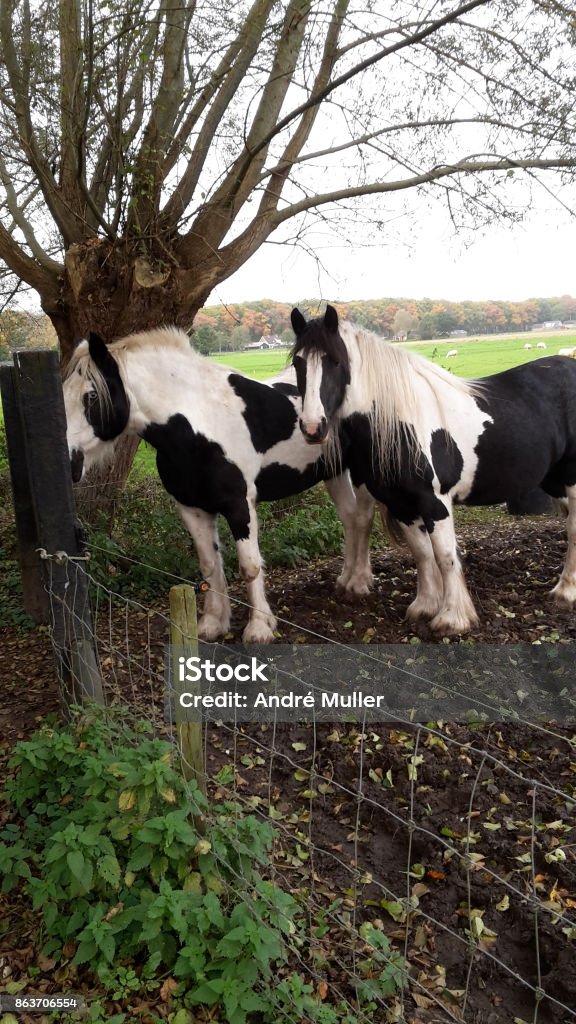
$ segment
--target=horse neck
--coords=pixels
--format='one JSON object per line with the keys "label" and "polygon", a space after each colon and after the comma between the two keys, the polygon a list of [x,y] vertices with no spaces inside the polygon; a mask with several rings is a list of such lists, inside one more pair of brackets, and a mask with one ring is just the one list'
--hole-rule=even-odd
{"label": "horse neck", "polygon": [[197,353],[176,348],[151,348],[132,351],[126,350],[121,357],[121,374],[130,403],[130,428],[139,433],[149,422],[164,421],[176,412],[194,404],[210,390],[211,371],[217,367],[208,363]]}

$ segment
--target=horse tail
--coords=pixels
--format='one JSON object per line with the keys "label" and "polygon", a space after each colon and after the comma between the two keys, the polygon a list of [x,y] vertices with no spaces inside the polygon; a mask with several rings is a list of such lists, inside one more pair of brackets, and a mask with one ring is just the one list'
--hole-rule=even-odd
{"label": "horse tail", "polygon": [[399,521],[392,516],[389,510],[386,506],[378,504],[383,529],[385,534],[395,548],[402,548],[406,546],[406,542]]}

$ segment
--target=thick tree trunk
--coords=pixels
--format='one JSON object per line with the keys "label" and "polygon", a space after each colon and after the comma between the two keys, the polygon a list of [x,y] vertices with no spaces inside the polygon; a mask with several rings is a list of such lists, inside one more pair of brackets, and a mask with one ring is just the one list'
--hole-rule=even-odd
{"label": "thick tree trunk", "polygon": [[[92,239],[86,243],[71,246],[66,255],[64,276],[58,300],[45,299],[42,306],[54,325],[60,341],[62,367],[66,367],[75,346],[93,330],[108,342],[133,332],[175,323],[187,330],[191,327],[197,311],[204,303],[209,291],[197,292],[190,288],[191,273],[176,265],[176,260],[165,255],[163,259],[129,255],[125,241],[115,247],[108,240]],[[77,501],[82,520],[91,525],[104,525],[111,531],[119,495],[129,474],[138,445],[138,438],[128,438],[119,442],[114,462],[104,467],[94,469],[77,489]]]}
{"label": "thick tree trunk", "polygon": [[[98,333],[107,342],[136,331],[174,323],[189,330],[199,308],[204,304],[212,286],[205,274],[200,285],[201,275],[179,265],[171,252],[146,256],[129,253],[126,241],[113,245],[105,239],[92,239],[85,243],[72,245],[66,253],[64,275],[58,300],[48,299],[42,306],[55,327],[60,341],[63,366],[67,363],[76,344],[92,330]],[[199,287],[194,287],[196,275]]]}

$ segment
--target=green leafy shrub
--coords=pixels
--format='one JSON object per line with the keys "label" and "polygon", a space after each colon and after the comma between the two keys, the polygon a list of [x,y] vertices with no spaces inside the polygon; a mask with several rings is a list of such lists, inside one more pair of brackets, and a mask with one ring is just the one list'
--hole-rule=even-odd
{"label": "green leafy shrub", "polygon": [[[180,981],[178,993],[184,1006],[214,1007],[227,1024],[243,1024],[254,1019],[273,1023],[284,1007],[298,1008],[296,1018],[328,1024],[355,1023],[345,1010],[320,1004],[311,988],[289,969],[291,949],[301,950],[306,941],[298,902],[266,878],[274,835],[272,826],[228,803],[211,806],[194,783],[186,784],[174,766],[172,745],[147,735],[147,722],[129,727],[107,714],[97,712],[77,718],[73,726],[45,727],[29,741],[20,743],[10,763],[5,795],[19,816],[0,831],[0,875],[5,893],[20,884],[44,919],[44,953],[58,960],[72,944],[76,967],[90,966],[108,992],[131,993],[139,981],[145,990],[152,985],[155,971],[168,971]],[[369,927],[362,940],[371,953],[370,989],[365,998],[359,985],[356,995],[362,1003],[395,990],[400,982],[402,959],[390,953],[387,938]],[[284,970],[281,984],[272,984],[280,968]]]}

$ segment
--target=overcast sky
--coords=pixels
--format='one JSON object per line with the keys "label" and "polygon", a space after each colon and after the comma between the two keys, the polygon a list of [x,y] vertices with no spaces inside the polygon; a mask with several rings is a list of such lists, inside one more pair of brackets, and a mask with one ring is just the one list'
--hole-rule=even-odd
{"label": "overcast sky", "polygon": [[265,298],[291,302],[314,297],[338,301],[392,297],[420,298],[427,297],[452,300],[519,299],[576,294],[576,221],[565,210],[548,208],[544,204],[521,225],[494,225],[465,238],[455,236],[447,217],[440,209],[426,212],[418,224],[394,225],[398,240],[391,243],[353,250],[349,246],[317,245],[323,268],[300,248],[267,244],[239,271],[210,295],[209,304],[238,302]]}

